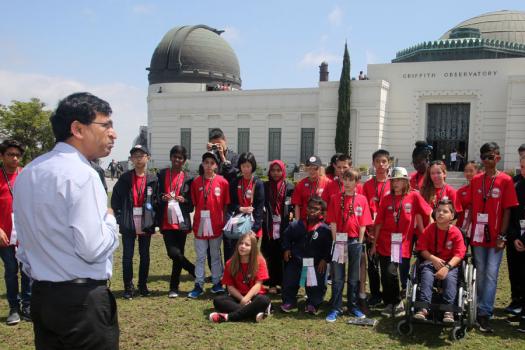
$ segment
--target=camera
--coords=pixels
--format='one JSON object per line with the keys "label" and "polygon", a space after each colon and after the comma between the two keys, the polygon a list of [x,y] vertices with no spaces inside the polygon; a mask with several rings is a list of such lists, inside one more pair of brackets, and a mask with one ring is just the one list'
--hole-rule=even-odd
{"label": "camera", "polygon": [[212,144],[211,149],[212,153],[214,151],[218,151],[218,146],[220,145],[216,144]]}

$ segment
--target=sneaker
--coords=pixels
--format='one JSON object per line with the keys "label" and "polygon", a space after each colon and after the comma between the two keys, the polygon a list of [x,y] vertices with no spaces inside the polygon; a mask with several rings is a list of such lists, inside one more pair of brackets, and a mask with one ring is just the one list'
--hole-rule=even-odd
{"label": "sneaker", "polygon": [[272,305],[270,302],[264,313],[268,316],[270,316],[272,311]]}
{"label": "sneaker", "polygon": [[405,316],[406,313],[405,312],[404,304],[402,301],[397,305],[396,306],[394,310],[394,316],[396,317],[400,317]]}
{"label": "sneaker", "polygon": [[307,304],[305,308],[305,312],[311,315],[318,315],[319,313],[319,309],[314,306],[310,304]]}
{"label": "sneaker", "polygon": [[340,313],[338,310],[333,310],[329,312],[326,318],[326,321],[331,323],[336,322],[337,319]]}
{"label": "sneaker", "polygon": [[385,306],[381,312],[381,316],[382,315],[386,317],[391,317],[392,315],[393,309],[393,305],[391,304],[389,304]]}
{"label": "sneaker", "polygon": [[227,320],[227,314],[215,312],[211,313],[210,312],[209,319],[210,321],[215,323],[219,323],[226,322]]}
{"label": "sneaker", "polygon": [[15,325],[19,323],[21,319],[20,318],[19,312],[18,308],[10,308],[9,314],[6,320],[6,324],[9,325]]}
{"label": "sneaker", "polygon": [[188,293],[188,298],[195,299],[202,295],[204,292],[201,286],[197,283],[196,283],[193,290]]}
{"label": "sneaker", "polygon": [[276,287],[271,287],[268,289],[268,293],[271,294],[278,294],[278,291]]}
{"label": "sneaker", "polygon": [[350,311],[350,315],[355,317],[356,318],[361,319],[366,318],[366,316],[360,309],[356,307],[352,307]]}
{"label": "sneaker", "polygon": [[212,286],[211,292],[215,294],[220,294],[225,293],[225,290],[221,284],[222,283],[218,283]]}
{"label": "sneaker", "polygon": [[372,295],[368,300],[368,306],[371,307],[375,307],[381,304],[382,302],[382,298],[380,296],[376,296]]}
{"label": "sneaker", "polygon": [[290,303],[286,303],[281,305],[281,311],[286,312],[284,313],[289,313],[293,311],[296,307],[296,306]]}
{"label": "sneaker", "polygon": [[357,304],[358,307],[360,311],[366,315],[369,315],[370,313],[370,311],[367,302],[366,298],[359,298]]}
{"label": "sneaker", "polygon": [[426,320],[428,315],[428,312],[425,308],[421,309],[417,312],[415,313],[414,318],[414,319],[419,320]]}
{"label": "sneaker", "polygon": [[123,294],[123,298],[127,300],[132,300],[134,295],[133,288],[126,288]]}
{"label": "sneaker", "polygon": [[258,323],[265,319],[267,315],[263,312],[261,312],[256,315],[255,322]]}
{"label": "sneaker", "polygon": [[28,306],[23,306],[21,310],[20,315],[21,319],[25,321],[32,322],[30,311],[30,305],[26,305]]}
{"label": "sneaker", "polygon": [[508,317],[506,320],[507,323],[512,324],[521,322],[522,317],[519,315],[515,315]]}
{"label": "sneaker", "polygon": [[168,298],[177,298],[179,295],[178,290],[170,290],[168,294]]}
{"label": "sneaker", "polygon": [[479,330],[484,333],[494,333],[494,330],[490,327],[489,320],[489,316],[478,316],[478,319],[477,319],[479,326]]}
{"label": "sneaker", "polygon": [[454,316],[453,312],[445,312],[442,321],[445,323],[454,323]]}
{"label": "sneaker", "polygon": [[522,306],[521,308],[521,303],[518,301],[513,301],[503,310],[507,313],[515,315],[519,315],[521,312]]}
{"label": "sneaker", "polygon": [[146,287],[148,286],[143,286],[145,287],[139,287],[139,293],[142,297],[146,297],[150,296],[151,293],[150,292],[148,288]]}
{"label": "sneaker", "polygon": [[517,331],[521,333],[525,333],[525,317],[521,317],[521,319],[519,325],[517,329]]}

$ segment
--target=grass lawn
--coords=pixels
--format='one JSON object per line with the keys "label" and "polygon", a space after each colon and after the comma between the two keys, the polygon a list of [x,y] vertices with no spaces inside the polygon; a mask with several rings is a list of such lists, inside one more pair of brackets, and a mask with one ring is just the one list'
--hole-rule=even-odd
{"label": "grass lawn", "polygon": [[[375,328],[367,328],[345,324],[346,317],[341,318],[334,324],[328,324],[324,319],[328,310],[325,306],[319,316],[306,316],[303,312],[284,314],[278,311],[260,324],[250,323],[234,323],[212,324],[207,318],[212,306],[212,295],[208,292],[198,300],[189,300],[184,295],[193,288],[193,280],[183,271],[181,287],[182,296],[175,299],[168,299],[167,295],[172,261],[167,258],[161,235],[157,234],[152,238],[149,287],[153,296],[145,298],[138,297],[131,301],[122,300],[121,253],[120,247],[115,256],[115,265],[111,288],[117,297],[119,319],[121,332],[120,341],[121,349],[199,349],[210,348],[233,349],[278,348],[295,349],[310,348],[329,349],[347,348],[372,349],[444,347],[477,349],[525,349],[525,335],[519,334],[505,322],[505,316],[502,310],[509,301],[509,288],[506,263],[502,264],[496,303],[496,315],[493,324],[497,334],[486,336],[473,329],[461,342],[449,342],[449,330],[442,332],[440,328],[421,325],[416,325],[413,336],[403,338],[398,336],[395,330],[395,323],[391,320],[382,318],[377,310],[372,315],[380,321]],[[5,326],[5,319],[8,311],[3,280],[0,284],[0,349],[33,349],[32,323],[22,322],[17,326]],[[194,258],[193,239],[188,239],[187,245],[188,255]],[[280,306],[280,299],[273,296],[274,306]],[[135,264],[135,277],[138,271],[138,264]],[[137,261],[138,247],[135,252]],[[0,275],[4,269],[0,267]]]}

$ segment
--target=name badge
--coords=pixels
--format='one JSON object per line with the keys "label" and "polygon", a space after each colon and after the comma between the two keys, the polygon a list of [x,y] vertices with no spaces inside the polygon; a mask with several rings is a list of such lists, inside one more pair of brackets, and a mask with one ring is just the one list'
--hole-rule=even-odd
{"label": "name badge", "polygon": [[210,218],[210,211],[208,210],[201,210],[201,218]]}
{"label": "name badge", "polygon": [[142,212],[143,208],[141,207],[133,207],[133,216],[142,216]]}
{"label": "name badge", "polygon": [[347,233],[343,233],[345,232],[341,233],[336,233],[336,242],[346,242],[348,241],[348,237]]}
{"label": "name badge", "polygon": [[520,220],[520,224],[521,232],[520,230],[522,237],[525,233],[525,220]]}
{"label": "name badge", "polygon": [[285,205],[291,205],[291,197],[288,196],[287,198],[286,196]]}
{"label": "name badge", "polygon": [[277,223],[281,223],[281,216],[279,215],[272,215],[272,220],[274,224]]}
{"label": "name badge", "polygon": [[489,218],[488,213],[478,213],[477,218],[477,223],[480,224],[488,224],[488,220]]}
{"label": "name badge", "polygon": [[313,267],[314,265],[314,259],[312,258],[303,258],[303,267]]}
{"label": "name badge", "polygon": [[17,234],[15,226],[14,217],[14,213],[11,213],[12,227],[12,228],[9,245],[16,245],[17,243]]}
{"label": "name badge", "polygon": [[392,233],[391,240],[392,243],[401,243],[402,241],[402,233]]}

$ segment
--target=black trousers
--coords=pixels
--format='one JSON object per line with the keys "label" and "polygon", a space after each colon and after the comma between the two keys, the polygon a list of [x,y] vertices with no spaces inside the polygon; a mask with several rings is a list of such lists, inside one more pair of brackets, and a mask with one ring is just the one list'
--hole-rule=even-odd
{"label": "black trousers", "polygon": [[150,249],[151,235],[147,234],[143,235],[138,235],[122,234],[122,241],[123,251],[122,255],[123,273],[123,280],[125,288],[128,289],[133,285],[133,259],[135,247],[135,240],[138,239],[139,253],[140,259],[138,284],[139,288],[145,288],[147,285],[147,281],[149,273],[150,259]]}
{"label": "black trousers", "polygon": [[65,285],[49,284],[45,282],[39,282],[35,281],[32,286],[31,315],[33,323],[36,349],[108,349],[119,349],[119,331],[116,301],[111,291],[104,285],[69,284]]}
{"label": "black trousers", "polygon": [[[370,292],[373,297],[381,298],[380,272],[379,263],[377,256],[370,256],[370,254],[367,254],[368,263],[367,266],[367,270],[369,282]],[[366,248],[367,246],[367,252],[369,252],[372,246],[372,243],[367,243]]]}
{"label": "black trousers", "polygon": [[520,300],[523,295],[522,290],[524,287],[523,276],[525,275],[521,272],[524,268],[525,258],[525,253],[521,253],[516,250],[514,246],[513,242],[509,242],[506,246],[506,250],[507,262],[511,291],[511,300],[516,301]]}
{"label": "black trousers", "polygon": [[263,234],[262,238],[261,247],[261,252],[266,260],[269,274],[269,279],[266,284],[271,287],[282,286],[283,266],[283,253],[281,247],[280,240],[270,239],[267,234]]}
{"label": "black trousers", "polygon": [[259,294],[253,297],[250,303],[243,306],[232,296],[226,294],[224,295],[220,295],[214,298],[213,303],[217,312],[228,314],[228,320],[234,322],[246,320],[255,320],[257,313],[265,312],[270,304],[270,299],[264,295]]}
{"label": "black trousers", "polygon": [[173,261],[170,282],[170,290],[178,291],[180,282],[180,277],[182,269],[186,270],[191,276],[195,277],[195,266],[185,256],[185,246],[187,235],[185,232],[172,230],[162,231],[164,241],[167,253],[170,258]]}
{"label": "black trousers", "polygon": [[[382,291],[382,296],[385,306],[390,304],[395,305],[400,302],[400,288],[399,273],[402,268],[403,264],[391,263],[391,256],[383,256],[379,255],[379,260],[381,272]],[[408,265],[410,260],[408,259]],[[403,263],[405,260],[403,258]]]}

